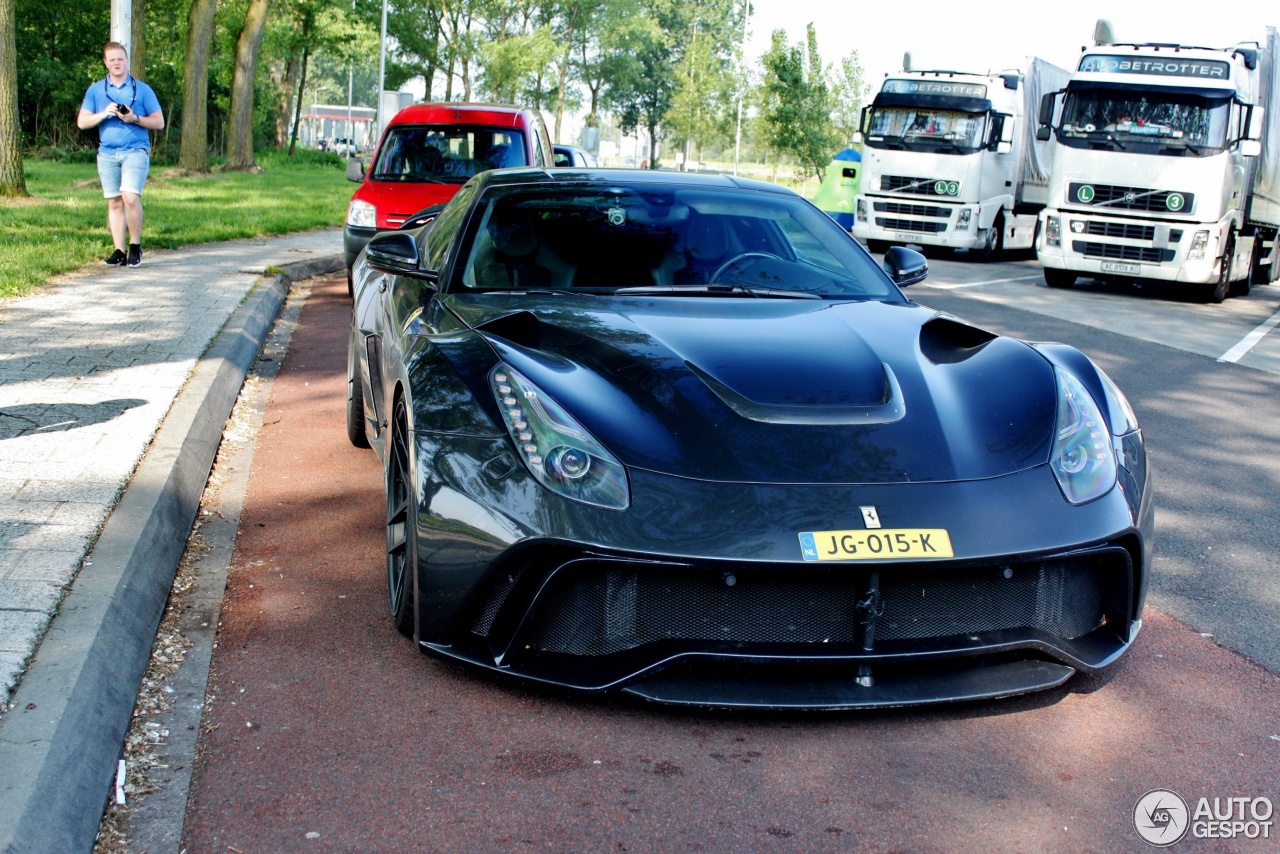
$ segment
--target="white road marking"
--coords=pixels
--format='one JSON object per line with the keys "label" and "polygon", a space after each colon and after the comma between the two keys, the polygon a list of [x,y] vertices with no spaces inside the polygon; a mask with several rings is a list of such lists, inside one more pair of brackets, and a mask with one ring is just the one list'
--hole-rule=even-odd
{"label": "white road marking", "polygon": [[975,282],[951,284],[922,284],[921,287],[928,287],[941,290],[948,290],[970,288],[1001,283],[1031,280],[1041,278],[1041,274],[1035,274]]}
{"label": "white road marking", "polygon": [[1258,326],[1225,353],[1216,360],[1220,362],[1236,363],[1254,347],[1272,329],[1280,324],[1280,311],[1278,311],[1267,320]]}

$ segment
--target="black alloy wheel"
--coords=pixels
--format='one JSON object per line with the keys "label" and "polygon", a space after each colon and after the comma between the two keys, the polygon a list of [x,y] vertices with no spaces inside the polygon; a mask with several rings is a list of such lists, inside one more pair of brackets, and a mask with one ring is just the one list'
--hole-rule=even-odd
{"label": "black alloy wheel", "polygon": [[365,414],[363,394],[363,387],[356,350],[357,333],[353,329],[349,338],[347,364],[347,383],[346,424],[349,441],[357,448],[370,448],[365,429]]}
{"label": "black alloy wheel", "polygon": [[386,542],[388,595],[389,609],[396,628],[402,634],[412,637],[414,630],[413,574],[416,570],[417,557],[415,492],[412,487],[407,415],[404,401],[401,397],[396,402],[387,451],[386,472]]}

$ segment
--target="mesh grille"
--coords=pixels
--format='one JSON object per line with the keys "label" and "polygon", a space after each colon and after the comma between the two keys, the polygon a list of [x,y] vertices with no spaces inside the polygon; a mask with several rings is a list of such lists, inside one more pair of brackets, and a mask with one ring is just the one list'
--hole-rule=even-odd
{"label": "mesh grille", "polygon": [[927,179],[905,176],[884,175],[881,179],[881,190],[887,191],[907,193],[915,195],[947,195],[944,193],[938,193],[934,186],[939,182],[934,179]]}
{"label": "mesh grille", "polygon": [[902,231],[909,231],[925,233],[936,233],[946,231],[948,226],[946,222],[907,220],[892,218],[878,217],[874,220],[879,227]]}
{"label": "mesh grille", "polygon": [[[1158,191],[1147,188],[1112,185],[1086,185],[1078,183],[1070,183],[1068,189],[1068,201],[1096,206],[1103,205],[1113,209],[1133,210],[1168,213],[1173,212],[1189,213],[1192,209],[1194,197],[1193,193],[1177,193],[1173,191]],[[1082,196],[1081,191],[1086,187],[1093,193],[1092,197]],[[1170,196],[1175,196],[1174,204],[1171,208],[1169,202]]]}
{"label": "mesh grille", "polygon": [[[555,575],[519,643],[542,651],[585,656],[605,655],[660,641],[682,641],[695,645],[716,642],[755,644],[809,643],[860,644],[863,637],[858,603],[867,590],[868,573],[847,567],[825,572],[745,566],[726,572],[690,567],[635,567],[613,564],[580,563]],[[1072,560],[974,569],[894,570],[880,574],[881,601],[874,635],[876,642],[964,636],[1016,629],[1034,630],[1069,639],[1084,635],[1103,622],[1105,600],[1100,574],[1128,571],[1114,556],[1086,556]]]}
{"label": "mesh grille", "polygon": [[1097,574],[1091,567],[1062,562],[1008,568],[1012,577],[1003,578],[1004,568],[992,568],[974,573],[959,574],[940,572],[918,574],[901,578],[883,577],[881,588],[882,612],[875,626],[877,640],[906,640],[963,635],[1001,630],[1034,629],[1073,640],[1099,626],[1103,616],[1103,597]]}

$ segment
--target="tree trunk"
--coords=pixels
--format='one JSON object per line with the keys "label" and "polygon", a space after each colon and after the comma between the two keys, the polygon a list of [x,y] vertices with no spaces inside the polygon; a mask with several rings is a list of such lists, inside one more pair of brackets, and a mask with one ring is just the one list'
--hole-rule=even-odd
{"label": "tree trunk", "polygon": [[188,17],[188,36],[183,81],[182,131],[178,166],[188,171],[209,173],[207,113],[208,73],[209,58],[217,0],[193,0]]}
{"label": "tree trunk", "polygon": [[576,6],[568,23],[568,31],[564,38],[565,42],[565,47],[559,71],[554,127],[555,131],[553,139],[557,142],[561,142],[561,131],[565,100],[565,91],[571,54],[576,27],[576,21],[579,11]]}
{"label": "tree trunk", "polygon": [[146,58],[146,0],[132,0],[131,27],[131,48],[129,60],[129,68],[133,77],[145,81],[147,77],[145,64]]}
{"label": "tree trunk", "polygon": [[309,53],[309,47],[305,46],[301,62],[301,70],[294,113],[293,132],[289,146],[288,156],[292,157],[296,147],[300,123],[300,117],[307,73]]}
{"label": "tree trunk", "polygon": [[0,196],[27,196],[24,170],[20,147],[20,135],[17,97],[16,28],[15,0],[0,0]]}
{"label": "tree trunk", "polygon": [[255,165],[253,149],[253,121],[255,74],[259,48],[264,30],[269,0],[250,0],[242,30],[238,39],[231,91],[226,169],[236,171],[252,169]]}

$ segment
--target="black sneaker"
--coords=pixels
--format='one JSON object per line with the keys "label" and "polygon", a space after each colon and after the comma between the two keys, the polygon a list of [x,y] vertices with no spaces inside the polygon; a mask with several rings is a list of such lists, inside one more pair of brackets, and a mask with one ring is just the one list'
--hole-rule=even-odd
{"label": "black sneaker", "polygon": [[115,249],[112,254],[103,260],[103,264],[111,266],[120,266],[126,264],[126,254],[122,251],[118,249]]}
{"label": "black sneaker", "polygon": [[141,263],[142,250],[139,244],[130,244],[127,257],[127,265],[130,267],[138,267]]}

